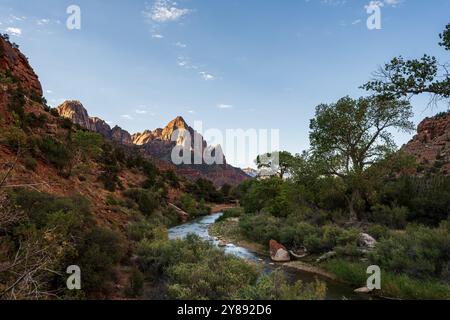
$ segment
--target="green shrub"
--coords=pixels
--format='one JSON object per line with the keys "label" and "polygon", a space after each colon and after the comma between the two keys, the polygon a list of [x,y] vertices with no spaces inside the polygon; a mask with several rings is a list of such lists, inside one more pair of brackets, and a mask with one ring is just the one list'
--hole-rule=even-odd
{"label": "green shrub", "polygon": [[39,143],[39,148],[47,160],[55,166],[58,170],[62,170],[66,166],[69,164],[72,159],[71,151],[63,144],[57,140],[50,136],[44,136]]}
{"label": "green shrub", "polygon": [[279,239],[279,234],[280,222],[279,218],[277,218],[269,214],[246,214],[241,217],[239,224],[242,233],[246,238],[264,245],[268,244],[270,240],[275,239]]}
{"label": "green shrub", "polygon": [[444,223],[439,229],[432,229],[422,226],[409,226],[405,233],[392,234],[390,238],[385,238],[380,241],[372,255],[371,260],[381,267],[396,273],[403,273],[415,278],[425,279],[430,277],[441,278],[448,273],[448,263],[450,260],[450,232]]}
{"label": "green shrub", "polygon": [[144,239],[149,240],[163,240],[167,238],[167,230],[161,226],[157,226],[153,223],[151,223],[146,220],[135,222],[130,223],[127,227],[127,233],[129,239],[137,242],[144,240]]}
{"label": "green shrub", "polygon": [[265,275],[259,279],[255,286],[249,286],[241,291],[239,294],[239,299],[250,300],[266,300],[264,301],[273,300],[322,300],[326,298],[326,284],[317,280],[315,282],[305,285],[300,281],[298,281],[292,285],[288,284],[284,272],[277,270],[268,275]]}
{"label": "green shrub", "polygon": [[98,157],[102,151],[101,147],[104,141],[103,137],[99,134],[93,132],[87,131],[77,131],[72,137],[72,139],[74,146],[80,153],[85,159]]}
{"label": "green shrub", "polygon": [[208,205],[207,207],[205,200],[201,199],[198,203],[190,194],[183,194],[177,204],[181,209],[188,213],[191,218],[193,218],[207,215],[211,213],[211,209]]}
{"label": "green shrub", "polygon": [[98,227],[94,227],[91,231],[84,236],[83,243],[78,251],[79,255],[74,259],[73,264],[79,265],[83,273],[83,290],[89,293],[108,293],[110,289],[110,283],[115,280],[115,266],[122,258],[124,254],[124,245],[119,235],[111,230]]}
{"label": "green shrub", "polygon": [[381,225],[370,225],[367,230],[367,233],[373,237],[378,241],[389,236],[390,232],[388,227]]}
{"label": "green shrub", "polygon": [[8,146],[15,151],[17,151],[26,146],[27,142],[27,136],[25,132],[21,129],[17,127],[13,126],[11,127],[5,128],[5,129],[1,131],[1,135],[4,137],[4,141],[6,144]]}
{"label": "green shrub", "polygon": [[24,164],[26,169],[31,171],[35,171],[37,167],[37,160],[30,156],[25,156],[24,160]]}
{"label": "green shrub", "polygon": [[217,220],[217,222],[224,221],[230,218],[238,218],[242,215],[244,214],[244,209],[239,207],[240,208],[233,208],[225,209],[222,216]]}
{"label": "green shrub", "polygon": [[[400,274],[394,273],[387,269],[381,268],[381,291],[376,293],[382,296],[394,298],[407,299],[427,300],[432,299],[450,299],[450,287],[444,283],[435,280],[421,279],[416,279],[404,274]],[[334,274],[340,279],[356,287],[361,287],[365,285],[368,277],[366,270],[369,265],[360,263],[346,261],[341,259],[334,259],[326,262],[324,266],[326,269]]]}
{"label": "green shrub", "polygon": [[143,189],[139,189],[135,188],[136,189],[128,189],[123,192],[124,196],[133,200],[137,204],[139,209],[145,216],[149,216],[153,214],[159,207],[162,202],[159,194],[150,190]]}
{"label": "green shrub", "polygon": [[137,268],[133,268],[132,272],[130,277],[128,286],[125,289],[125,295],[131,298],[135,298],[141,296],[142,296],[144,287],[144,276]]}
{"label": "green shrub", "polygon": [[384,225],[393,228],[400,229],[404,229],[406,226],[406,221],[408,214],[408,209],[405,207],[395,207],[391,208],[390,206],[378,204],[371,208],[368,218],[370,222]]}

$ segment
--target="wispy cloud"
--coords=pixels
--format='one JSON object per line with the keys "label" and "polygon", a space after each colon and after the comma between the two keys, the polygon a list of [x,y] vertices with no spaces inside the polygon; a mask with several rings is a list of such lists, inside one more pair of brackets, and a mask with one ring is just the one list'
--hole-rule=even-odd
{"label": "wispy cloud", "polygon": [[129,120],[133,120],[134,119],[131,115],[125,114],[120,116],[123,118]]}
{"label": "wispy cloud", "polygon": [[355,25],[361,23],[361,19],[356,19],[358,20],[354,20],[352,23],[352,25]]}
{"label": "wispy cloud", "polygon": [[22,35],[22,30],[20,28],[14,27],[8,27],[6,30],[6,32],[13,36],[17,36],[18,37]]}
{"label": "wispy cloud", "polygon": [[135,112],[137,114],[144,115],[142,114],[147,114],[147,111],[145,110],[140,109],[136,109]]}
{"label": "wispy cloud", "polygon": [[168,0],[156,0],[153,5],[147,5],[146,9],[143,12],[144,16],[149,20],[154,22],[161,23],[177,21],[191,12],[192,10],[185,8],[180,8],[176,2]]}
{"label": "wispy cloud", "polygon": [[232,105],[228,104],[219,104],[216,106],[220,109],[232,109],[233,107]]}
{"label": "wispy cloud", "polygon": [[161,39],[165,37],[161,34],[159,34],[155,33],[157,34],[152,34],[152,38],[159,39]]}
{"label": "wispy cloud", "polygon": [[50,19],[40,19],[36,21],[36,24],[42,26],[42,25],[46,25],[50,23]]}
{"label": "wispy cloud", "polygon": [[200,74],[205,81],[211,81],[216,79],[216,78],[213,74],[206,72],[200,72]]}
{"label": "wispy cloud", "polygon": [[178,42],[174,43],[174,46],[181,48],[186,48],[187,46],[187,45],[181,42]]}
{"label": "wispy cloud", "polygon": [[399,4],[403,2],[403,0],[385,0],[384,3],[389,6],[394,7],[398,6]]}

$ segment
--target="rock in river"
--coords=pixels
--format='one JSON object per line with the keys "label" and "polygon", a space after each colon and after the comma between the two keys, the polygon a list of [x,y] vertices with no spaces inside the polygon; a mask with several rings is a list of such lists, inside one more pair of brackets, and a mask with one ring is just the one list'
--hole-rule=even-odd
{"label": "rock in river", "polygon": [[270,256],[273,261],[278,262],[288,262],[290,261],[290,257],[289,253],[285,247],[281,244],[274,240],[270,240]]}

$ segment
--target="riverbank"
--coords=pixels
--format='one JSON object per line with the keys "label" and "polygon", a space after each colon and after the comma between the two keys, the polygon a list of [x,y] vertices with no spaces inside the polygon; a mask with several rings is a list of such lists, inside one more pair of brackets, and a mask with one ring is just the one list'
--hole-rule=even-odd
{"label": "riverbank", "polygon": [[[217,222],[211,225],[208,232],[213,236],[226,243],[231,243],[254,252],[263,257],[269,258],[269,249],[260,244],[246,240],[241,235],[239,229],[239,218],[231,218],[226,220]],[[275,263],[284,268],[294,269],[298,271],[309,273],[334,281],[339,281],[342,283],[346,283],[345,281],[341,281],[337,276],[320,268],[305,262],[299,261],[293,261],[285,263]]]}

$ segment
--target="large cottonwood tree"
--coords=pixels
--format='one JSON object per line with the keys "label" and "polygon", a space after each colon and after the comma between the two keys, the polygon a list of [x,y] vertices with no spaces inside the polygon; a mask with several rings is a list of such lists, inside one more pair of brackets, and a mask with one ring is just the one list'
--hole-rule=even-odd
{"label": "large cottonwood tree", "polygon": [[396,147],[391,134],[391,129],[406,131],[414,130],[414,126],[410,119],[412,114],[410,102],[403,100],[398,100],[391,96],[372,96],[355,100],[349,97],[345,97],[332,104],[322,104],[317,107],[315,117],[310,124],[310,133],[311,153],[316,162],[321,164],[322,174],[335,176],[343,179],[348,191],[347,199],[350,212],[350,218],[353,222],[358,219],[358,211],[357,204],[364,182],[366,169],[373,164],[395,151]]}

